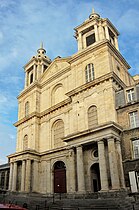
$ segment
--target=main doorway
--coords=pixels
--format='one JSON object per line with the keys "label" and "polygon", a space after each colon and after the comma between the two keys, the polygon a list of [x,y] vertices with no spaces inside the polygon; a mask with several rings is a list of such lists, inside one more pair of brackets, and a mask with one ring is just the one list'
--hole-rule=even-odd
{"label": "main doorway", "polygon": [[57,161],[54,165],[54,193],[66,193],[66,167],[64,163],[65,162],[59,161]]}
{"label": "main doorway", "polygon": [[96,192],[100,191],[101,187],[100,182],[100,178],[99,165],[100,164],[96,163],[92,165],[91,168],[91,187],[93,192]]}

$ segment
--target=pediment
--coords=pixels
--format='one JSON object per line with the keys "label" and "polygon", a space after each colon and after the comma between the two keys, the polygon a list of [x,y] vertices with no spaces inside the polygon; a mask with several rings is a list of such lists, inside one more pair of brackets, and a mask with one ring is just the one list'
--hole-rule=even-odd
{"label": "pediment", "polygon": [[42,83],[46,81],[50,78],[57,74],[63,70],[70,66],[70,64],[68,62],[69,58],[65,59],[59,58],[57,59],[55,59],[50,65],[47,69],[42,76],[41,80],[41,84]]}

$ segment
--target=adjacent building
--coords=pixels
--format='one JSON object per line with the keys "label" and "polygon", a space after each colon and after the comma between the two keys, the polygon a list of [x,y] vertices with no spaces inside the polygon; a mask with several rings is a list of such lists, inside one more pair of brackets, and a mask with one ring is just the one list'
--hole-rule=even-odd
{"label": "adjacent building", "polygon": [[4,164],[0,165],[0,192],[7,191],[9,186],[9,179],[10,165],[7,163],[8,164]]}
{"label": "adjacent building", "polygon": [[[18,97],[18,121],[14,124],[17,128],[17,137],[16,152],[8,156],[10,164],[9,190],[23,192],[37,192],[45,194],[58,193],[91,193],[101,191],[106,191],[123,190],[129,186],[129,172],[134,172],[135,178],[139,167],[138,163],[139,153],[139,133],[138,129],[139,123],[138,102],[139,100],[138,77],[133,77],[128,73],[129,65],[120,52],[118,46],[118,37],[119,33],[109,19],[99,17],[101,16],[93,11],[87,20],[75,28],[75,36],[78,46],[78,52],[66,58],[56,57],[53,61],[47,56],[42,44],[37,51],[37,54],[30,59],[28,63],[24,66],[25,74],[25,87]],[[130,180],[134,181],[133,176]]]}

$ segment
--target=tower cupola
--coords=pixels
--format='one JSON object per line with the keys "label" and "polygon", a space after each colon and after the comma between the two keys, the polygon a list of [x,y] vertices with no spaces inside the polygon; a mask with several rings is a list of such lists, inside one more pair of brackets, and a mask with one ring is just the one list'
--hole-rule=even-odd
{"label": "tower cupola", "polygon": [[78,51],[85,49],[87,49],[86,48],[101,42],[105,40],[109,40],[110,43],[118,50],[119,50],[118,45],[118,37],[119,33],[112,23],[106,18],[101,18],[99,14],[94,11],[94,9],[93,9],[91,14],[90,14],[88,19],[86,20],[80,25],[75,28],[75,38],[77,39],[78,45]]}
{"label": "tower cupola", "polygon": [[100,15],[95,12],[94,7],[92,10],[92,13],[90,14],[89,19],[98,18],[100,18]]}
{"label": "tower cupola", "polygon": [[26,72],[25,81],[25,87],[28,87],[29,86],[34,82],[40,79],[41,75],[46,71],[51,62],[51,59],[46,55],[46,51],[43,46],[43,43],[41,43],[40,47],[37,51],[37,52],[36,56],[33,56],[29,62],[24,66],[25,74]]}
{"label": "tower cupola", "polygon": [[40,47],[37,51],[38,55],[43,55],[47,52],[46,51],[43,47],[43,43],[42,41]]}

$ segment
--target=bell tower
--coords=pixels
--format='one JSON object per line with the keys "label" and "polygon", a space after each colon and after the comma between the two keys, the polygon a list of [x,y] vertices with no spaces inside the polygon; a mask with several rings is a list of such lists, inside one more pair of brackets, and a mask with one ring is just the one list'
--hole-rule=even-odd
{"label": "bell tower", "polygon": [[40,47],[37,51],[37,55],[32,57],[30,61],[24,66],[25,74],[25,88],[29,86],[34,83],[34,82],[39,80],[41,76],[46,70],[50,64],[51,62],[50,58],[46,55],[46,51],[43,46],[43,43],[41,43]]}
{"label": "bell tower", "polygon": [[119,33],[112,23],[111,23],[109,19],[105,18],[101,18],[100,15],[95,12],[94,9],[93,9],[91,14],[90,14],[88,19],[80,25],[75,28],[75,38],[77,39],[78,45],[78,51],[82,50],[92,45],[94,45],[102,41],[107,39],[117,50],[119,50],[118,45],[118,37]]}

